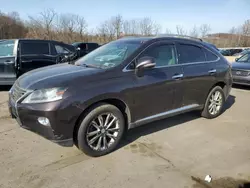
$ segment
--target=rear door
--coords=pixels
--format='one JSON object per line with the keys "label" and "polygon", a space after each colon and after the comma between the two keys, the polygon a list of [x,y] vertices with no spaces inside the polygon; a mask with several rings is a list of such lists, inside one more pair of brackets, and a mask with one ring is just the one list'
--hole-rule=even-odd
{"label": "rear door", "polygon": [[182,106],[197,104],[199,105],[204,103],[210,88],[216,83],[216,63],[219,58],[209,50],[195,43],[189,43],[181,42],[183,43],[178,43],[177,48],[179,63],[182,64],[183,72],[183,93]]}
{"label": "rear door", "polygon": [[6,85],[13,84],[16,79],[16,59],[17,45],[18,41],[16,40],[2,40],[4,41],[0,41],[0,84]]}
{"label": "rear door", "polygon": [[21,73],[22,73],[38,68],[55,64],[56,62],[56,57],[51,54],[50,43],[49,41],[40,41],[36,40],[32,41],[26,40],[28,41],[20,41],[20,69]]}

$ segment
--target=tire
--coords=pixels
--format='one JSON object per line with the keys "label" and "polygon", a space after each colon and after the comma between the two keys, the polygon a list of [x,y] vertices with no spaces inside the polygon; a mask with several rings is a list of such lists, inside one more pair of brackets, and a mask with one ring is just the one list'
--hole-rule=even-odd
{"label": "tire", "polygon": [[[81,123],[77,133],[78,148],[86,154],[93,157],[97,157],[105,155],[113,151],[117,147],[121,140],[124,133],[125,127],[125,122],[124,117],[121,111],[116,107],[112,105],[103,103],[97,105],[90,109],[89,113],[84,117]],[[116,120],[112,119],[116,116]],[[103,122],[102,127],[100,122]],[[107,118],[109,120],[106,122]],[[111,125],[111,120],[113,122]],[[109,127],[107,126],[112,125]]]}
{"label": "tire", "polygon": [[[207,97],[204,107],[203,112],[202,110],[201,116],[208,119],[212,119],[217,117],[222,113],[223,107],[225,103],[225,96],[223,90],[220,86],[215,86],[210,92]],[[212,104],[211,105],[212,96],[216,93],[219,92],[221,96],[221,100],[220,107],[216,106],[216,112],[214,111],[211,112],[210,109],[212,108],[210,108]],[[214,104],[215,104],[214,100],[213,103]],[[215,103],[217,104],[220,102]],[[216,113],[211,113],[214,112]]]}

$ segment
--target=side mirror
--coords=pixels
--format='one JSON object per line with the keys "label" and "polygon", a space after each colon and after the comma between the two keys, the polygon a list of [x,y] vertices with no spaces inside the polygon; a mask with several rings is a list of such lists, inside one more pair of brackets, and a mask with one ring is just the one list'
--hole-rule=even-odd
{"label": "side mirror", "polygon": [[240,58],[235,58],[236,63],[239,59]]}
{"label": "side mirror", "polygon": [[143,57],[137,60],[139,61],[137,61],[138,63],[135,69],[137,76],[141,77],[141,75],[142,77],[145,69],[149,69],[155,67],[156,63],[155,65],[155,59],[152,57],[147,56]]}

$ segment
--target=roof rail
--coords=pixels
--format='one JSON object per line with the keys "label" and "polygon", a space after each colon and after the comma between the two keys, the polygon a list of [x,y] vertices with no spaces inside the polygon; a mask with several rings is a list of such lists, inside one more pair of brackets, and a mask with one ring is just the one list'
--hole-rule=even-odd
{"label": "roof rail", "polygon": [[129,38],[137,38],[139,36],[121,36],[123,37],[119,37],[118,40],[120,39]]}
{"label": "roof rail", "polygon": [[176,37],[179,38],[177,37],[182,38],[186,38],[195,40],[204,41],[200,38],[194,37],[186,35],[171,34],[157,34],[159,35],[154,36],[158,38],[159,37]]}

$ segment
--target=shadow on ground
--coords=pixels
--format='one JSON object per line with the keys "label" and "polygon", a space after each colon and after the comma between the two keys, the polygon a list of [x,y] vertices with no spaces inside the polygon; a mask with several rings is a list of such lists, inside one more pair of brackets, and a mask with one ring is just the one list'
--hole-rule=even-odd
{"label": "shadow on ground", "polygon": [[245,90],[250,90],[250,86],[247,86],[234,84],[233,87],[233,88]]}
{"label": "shadow on ground", "polygon": [[[123,147],[133,142],[142,136],[148,135],[159,131],[185,123],[196,119],[201,118],[200,113],[201,112],[191,112],[187,113],[168,118],[144,125],[130,130],[126,133],[125,138],[121,144],[120,148],[121,147]],[[223,114],[224,113],[229,109],[232,107],[235,102],[235,96],[230,95],[227,100],[223,110]]]}
{"label": "shadow on ground", "polygon": [[9,91],[11,87],[12,86],[0,86],[0,91]]}

